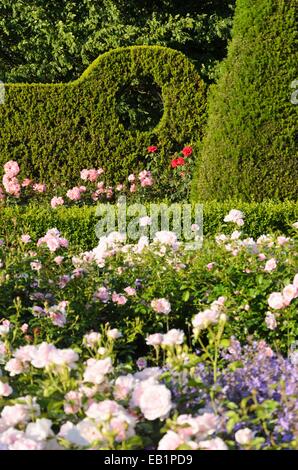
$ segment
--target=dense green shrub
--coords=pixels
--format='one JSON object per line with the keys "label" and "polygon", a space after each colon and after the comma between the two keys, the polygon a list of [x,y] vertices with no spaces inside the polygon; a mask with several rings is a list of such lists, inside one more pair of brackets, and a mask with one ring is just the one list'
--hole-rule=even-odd
{"label": "dense green shrub", "polygon": [[[105,168],[108,181],[117,183],[142,166],[142,158],[148,145],[155,144],[162,150],[158,168],[163,169],[165,161],[174,150],[180,150],[182,145],[189,144],[201,134],[205,118],[205,87],[194,67],[182,53],[167,48],[146,46],[137,46],[112,51],[101,56],[93,62],[78,80],[65,84],[34,84],[30,85],[12,84],[6,86],[5,105],[0,107],[0,165],[11,159],[17,160],[22,166],[27,176],[38,177],[47,182],[69,182],[78,175],[81,169],[101,166]],[[161,120],[152,130],[142,131],[129,127],[119,110],[121,95],[136,78],[140,81],[151,79],[161,90],[163,105],[163,114]]]}
{"label": "dense green shrub", "polygon": [[209,107],[209,119],[194,184],[193,192],[196,199],[202,200],[211,199],[224,200],[228,195],[248,200],[261,200],[265,197],[283,199],[296,199],[298,194],[297,113],[298,108],[291,103],[291,83],[297,76],[297,21],[295,13],[296,0],[237,0],[233,31],[233,38],[229,46],[227,60],[222,64],[221,76],[211,92]]}
{"label": "dense green shrub", "polygon": [[[54,210],[46,206],[39,206],[33,205],[25,208],[21,207],[7,207],[1,211],[0,237],[10,239],[18,234],[29,233],[33,239],[43,236],[48,229],[56,226],[69,241],[71,246],[83,250],[90,249],[96,246],[98,242],[95,232],[95,227],[99,220],[96,216],[94,207],[74,207],[70,208],[60,207]],[[292,225],[298,218],[298,203],[291,202],[275,203],[269,201],[261,203],[244,203],[228,201],[223,203],[211,202],[204,204],[203,211],[204,218],[203,227],[205,237],[218,234],[220,230],[225,231],[223,224],[224,217],[233,207],[242,210],[245,215],[245,233],[255,237],[272,232],[290,235],[294,233]]]}

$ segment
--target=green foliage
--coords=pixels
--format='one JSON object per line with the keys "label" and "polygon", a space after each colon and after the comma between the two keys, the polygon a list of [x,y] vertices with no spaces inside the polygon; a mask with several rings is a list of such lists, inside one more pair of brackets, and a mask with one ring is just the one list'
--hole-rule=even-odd
{"label": "green foliage", "polygon": [[[159,166],[161,172],[169,155],[186,144],[192,144],[192,140],[201,134],[205,119],[205,87],[194,67],[182,53],[167,48],[155,46],[136,46],[112,51],[101,56],[93,62],[78,80],[65,84],[35,84],[31,85],[11,84],[6,86],[5,103],[0,109],[0,165],[11,159],[17,160],[26,171],[26,176],[39,178],[49,183],[68,183],[76,178],[81,169],[101,166],[105,168],[108,182],[118,182],[126,178],[132,172],[143,168],[142,156],[149,144],[157,144],[161,152]],[[147,116],[142,123],[150,130],[136,130],[129,119],[125,121],[119,107],[121,96],[137,78],[140,82],[151,80],[161,91],[163,103],[163,114],[161,119],[151,131],[151,121]]]}
{"label": "green foliage", "polygon": [[297,24],[295,8],[296,0],[238,0],[233,27],[233,38],[229,46],[227,58],[222,66],[221,75],[210,96],[209,107],[209,119],[196,174],[193,191],[195,199],[202,200],[213,199],[222,200],[228,196],[260,201],[264,198],[297,199],[298,162],[297,145],[297,107],[291,103],[291,83],[297,76]]}
{"label": "green foliage", "polygon": [[194,61],[202,76],[213,79],[215,64],[224,57],[227,39],[229,35],[232,11],[229,5],[234,4],[234,0],[201,0],[197,2],[190,0],[176,0],[172,2],[165,0],[79,0],[53,0],[49,3],[43,0],[17,1],[0,0],[0,79],[6,82],[41,82],[46,83],[72,80],[79,77],[84,70],[98,55],[115,48],[133,45],[158,45],[170,47],[181,51]]}
{"label": "green foliage", "polygon": [[[74,207],[70,208],[60,207],[54,210],[47,206],[39,206],[34,205],[26,207],[8,207],[1,210],[1,218],[0,237],[8,240],[13,236],[29,233],[34,239],[43,236],[48,229],[55,227],[69,240],[72,246],[83,250],[90,249],[96,246],[98,242],[95,232],[95,227],[99,220],[96,216],[94,207]],[[228,201],[224,203],[211,202],[204,204],[204,237],[214,236],[221,230],[224,217],[231,209],[236,207],[244,212],[246,232],[255,237],[268,233],[282,233],[286,235],[293,235],[292,223],[298,220],[298,203],[291,202],[275,203],[269,201],[261,203],[239,203]]]}

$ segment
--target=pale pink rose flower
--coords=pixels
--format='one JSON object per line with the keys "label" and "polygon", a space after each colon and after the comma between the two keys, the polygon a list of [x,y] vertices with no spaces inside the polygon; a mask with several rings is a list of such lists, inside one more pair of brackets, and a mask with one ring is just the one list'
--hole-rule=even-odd
{"label": "pale pink rose flower", "polygon": [[96,360],[92,358],[87,360],[87,366],[84,373],[84,381],[89,382],[95,384],[99,384],[103,382],[105,375],[109,373],[113,370],[111,358],[110,357],[100,360]]}
{"label": "pale pink rose flower", "polygon": [[298,221],[294,223],[292,225],[293,228],[298,229]]}
{"label": "pale pink rose flower", "polygon": [[236,442],[242,445],[246,445],[250,443],[252,440],[254,436],[253,432],[248,428],[244,428],[239,430],[235,433],[235,438]]}
{"label": "pale pink rose flower", "polygon": [[162,344],[163,339],[163,335],[159,333],[149,335],[146,339],[146,344],[152,346],[157,346]]}
{"label": "pale pink rose flower", "polygon": [[167,333],[163,335],[162,345],[168,346],[179,345],[183,344],[184,338],[184,332],[181,330],[176,329],[172,329],[167,332]]}
{"label": "pale pink rose flower", "polygon": [[25,188],[26,187],[30,186],[32,184],[32,180],[28,178],[25,178],[22,183],[21,186]]}
{"label": "pale pink rose flower", "polygon": [[7,425],[13,427],[20,423],[23,423],[27,421],[30,415],[30,410],[28,406],[19,404],[14,404],[16,405],[9,406],[5,406],[1,412],[1,416],[4,420]]}
{"label": "pale pink rose flower", "polygon": [[3,383],[0,379],[0,397],[7,397],[12,394],[13,390],[9,384],[4,382]]}
{"label": "pale pink rose flower", "polygon": [[[89,444],[89,441],[82,436],[81,432],[77,426],[72,423],[68,421],[62,425],[59,432],[59,435],[71,443],[77,446],[85,446]],[[91,441],[102,436],[100,434],[98,430],[98,432],[93,434],[92,438],[89,440]],[[92,427],[96,429],[95,425],[93,425],[93,427],[91,422],[90,425],[89,430],[90,432]]]}
{"label": "pale pink rose flower", "polygon": [[169,430],[162,438],[159,442],[158,446],[158,450],[175,450],[184,443],[184,442],[179,435],[175,432],[171,430]]}
{"label": "pale pink rose flower", "polygon": [[36,262],[31,262],[30,265],[31,269],[37,271],[41,270],[42,266],[42,264],[38,261],[34,261]]}
{"label": "pale pink rose flower", "polygon": [[165,298],[161,298],[159,299],[155,299],[151,301],[151,306],[152,308],[156,313],[168,315],[171,311],[171,306],[170,302],[166,299]]}
{"label": "pale pink rose flower", "polygon": [[98,403],[92,403],[86,411],[86,416],[95,420],[103,421],[107,420],[112,417],[113,414],[118,414],[122,407],[116,402],[112,400],[104,400]]}
{"label": "pale pink rose flower", "polygon": [[124,291],[125,291],[127,295],[131,296],[135,296],[136,294],[136,289],[129,286],[125,288],[124,287]]}
{"label": "pale pink rose flower", "polygon": [[266,259],[266,255],[264,253],[260,253],[258,256],[258,257],[260,261],[264,261]]}
{"label": "pale pink rose flower", "polygon": [[130,188],[130,192],[132,193],[136,192],[136,184],[132,183],[134,184],[131,184]]}
{"label": "pale pink rose flower", "polygon": [[276,319],[274,314],[270,313],[272,312],[268,312],[266,313],[265,322],[268,329],[272,330],[276,329],[277,325]]}
{"label": "pale pink rose flower", "polygon": [[88,347],[92,348],[98,345],[101,339],[101,334],[97,332],[91,331],[93,332],[88,333],[84,335],[84,341]]}
{"label": "pale pink rose flower", "polygon": [[9,447],[10,450],[16,450],[14,451],[23,450],[28,450],[32,451],[43,450],[43,446],[44,447],[42,442],[38,442],[32,439],[25,437],[21,437],[21,438],[17,440],[12,444]]}
{"label": "pale pink rose flower", "polygon": [[268,299],[268,303],[270,307],[277,310],[281,309],[285,307],[285,303],[284,298],[282,294],[278,292],[275,292],[271,293]]}
{"label": "pale pink rose flower", "polygon": [[10,160],[12,161],[8,161],[4,166],[4,172],[11,178],[15,177],[19,174],[20,170],[19,166],[17,162]]}
{"label": "pale pink rose flower", "polygon": [[176,246],[177,242],[177,236],[174,232],[168,231],[160,231],[155,233],[154,241],[162,244],[167,245],[174,247]]}
{"label": "pale pink rose flower", "polygon": [[127,303],[127,299],[124,295],[118,294],[115,291],[112,295],[112,301],[118,305],[125,305]]}
{"label": "pale pink rose flower", "polygon": [[94,169],[90,169],[89,172],[88,178],[90,182],[95,182],[97,179],[99,175],[98,170]]}
{"label": "pale pink rose flower", "polygon": [[290,239],[284,236],[279,236],[278,235],[277,240],[278,245],[282,246],[287,243],[288,243]]}
{"label": "pale pink rose flower", "polygon": [[121,191],[124,189],[124,185],[123,184],[119,184],[116,186],[116,190],[120,192]]}
{"label": "pale pink rose flower", "polygon": [[290,285],[285,286],[282,293],[283,295],[284,301],[286,305],[289,305],[292,300],[298,296],[298,289],[292,284],[288,284]]}
{"label": "pale pink rose flower", "polygon": [[61,197],[54,197],[52,198],[50,203],[52,208],[57,208],[55,207],[60,206],[64,204],[64,199]]}
{"label": "pale pink rose flower", "polygon": [[128,181],[131,183],[135,182],[135,178],[136,179],[134,174],[130,174],[128,177]]}
{"label": "pale pink rose flower", "polygon": [[234,209],[232,209],[226,217],[225,215],[224,222],[232,222],[239,226],[245,225],[243,220],[244,216],[242,212],[238,210]]}
{"label": "pale pink rose flower", "polygon": [[171,398],[171,393],[169,389],[164,385],[154,384],[149,385],[145,389],[142,394],[140,398],[140,409],[146,419],[150,421],[157,419],[165,419],[170,411],[172,407]]}
{"label": "pale pink rose flower", "polygon": [[3,178],[2,183],[3,181],[3,185],[7,193],[13,196],[18,197],[20,196],[21,188],[17,178],[13,177],[14,178],[10,178],[6,175],[4,175]]}
{"label": "pale pink rose flower", "polygon": [[31,239],[30,235],[26,234],[24,234],[21,236],[21,240],[24,244],[28,244],[31,240]]}
{"label": "pale pink rose flower", "polygon": [[123,400],[127,399],[129,395],[132,391],[135,384],[135,380],[131,373],[127,375],[123,376],[119,376],[115,381],[114,396],[116,400]]}
{"label": "pale pink rose flower", "polygon": [[77,414],[79,411],[82,405],[82,395],[80,392],[76,391],[69,391],[65,396],[64,398],[66,402],[65,404],[64,402],[64,410],[66,414]]}
{"label": "pale pink rose flower", "polygon": [[144,187],[149,187],[153,185],[153,181],[152,177],[147,177],[141,180],[141,186]]}
{"label": "pale pink rose flower", "polygon": [[106,303],[109,299],[109,292],[107,288],[105,287],[101,287],[94,293],[93,297],[95,301],[96,299],[100,300],[104,303]]}
{"label": "pale pink rose flower", "polygon": [[33,190],[39,193],[43,193],[46,192],[46,185],[42,183],[37,183],[33,185]]}
{"label": "pale pink rose flower", "polygon": [[220,438],[216,438],[199,442],[199,447],[200,449],[209,450],[214,450],[219,451],[224,450],[228,450],[228,448],[224,441]]}
{"label": "pale pink rose flower", "polygon": [[32,422],[27,425],[25,433],[27,437],[34,440],[39,442],[45,440],[54,435],[52,429],[51,431],[52,422],[51,420],[44,418],[39,418],[34,422]]}
{"label": "pale pink rose flower", "polygon": [[80,176],[82,180],[87,181],[88,179],[89,174],[89,170],[88,169],[84,169],[80,172]]}
{"label": "pale pink rose flower", "polygon": [[18,359],[12,358],[6,364],[4,368],[5,368],[6,372],[7,370],[10,374],[10,376],[15,376],[20,374],[24,371],[24,367],[22,362]]}
{"label": "pale pink rose flower", "polygon": [[64,257],[62,256],[57,256],[54,258],[54,262],[58,265],[61,265],[64,259]]}
{"label": "pale pink rose flower", "polygon": [[211,262],[206,265],[206,266],[209,271],[211,271],[215,265],[215,263],[213,262]]}
{"label": "pale pink rose flower", "polygon": [[22,328],[20,328],[23,333],[26,333],[28,331],[29,325],[25,323],[20,327]]}
{"label": "pale pink rose flower", "polygon": [[272,258],[268,260],[265,265],[264,270],[264,271],[269,272],[270,272],[276,269],[277,265],[276,260],[273,258]]}
{"label": "pale pink rose flower", "polygon": [[73,188],[67,191],[66,195],[70,200],[75,201],[79,201],[81,198],[81,193],[80,188],[76,187]]}
{"label": "pale pink rose flower", "polygon": [[112,329],[111,329],[107,331],[107,337],[113,340],[115,340],[121,337],[122,337],[122,333],[116,328]]}

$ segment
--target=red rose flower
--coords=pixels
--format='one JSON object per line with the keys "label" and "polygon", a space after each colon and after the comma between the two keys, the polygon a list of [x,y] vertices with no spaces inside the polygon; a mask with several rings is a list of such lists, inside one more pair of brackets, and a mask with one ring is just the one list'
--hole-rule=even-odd
{"label": "red rose flower", "polygon": [[154,153],[158,150],[157,146],[149,146],[147,149],[149,153]]}
{"label": "red rose flower", "polygon": [[178,167],[179,166],[183,166],[185,163],[185,161],[183,157],[178,157],[176,161]]}
{"label": "red rose flower", "polygon": [[177,166],[177,160],[175,159],[174,158],[171,162],[171,166],[172,168],[176,168]]}
{"label": "red rose flower", "polygon": [[183,148],[182,153],[184,156],[185,157],[190,156],[192,154],[193,150],[191,146],[187,146]]}

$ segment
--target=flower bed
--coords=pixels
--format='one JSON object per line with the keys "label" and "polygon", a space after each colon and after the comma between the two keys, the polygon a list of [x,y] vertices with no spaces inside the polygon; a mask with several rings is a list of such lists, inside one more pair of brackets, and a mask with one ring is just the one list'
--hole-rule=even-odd
{"label": "flower bed", "polygon": [[3,449],[88,449],[292,449],[297,447],[297,353],[294,346],[298,328],[297,315],[298,282],[297,265],[297,223],[292,223],[293,237],[263,235],[256,240],[245,236],[245,214],[233,209],[225,218],[226,225],[238,228],[228,235],[220,234],[206,242],[203,250],[188,253],[172,232],[158,232],[151,243],[143,236],[136,245],[127,245],[117,231],[101,239],[95,249],[76,254],[58,229],[52,229],[35,241],[27,234],[0,242],[0,307],[1,311],[0,342],[1,377],[0,382],[0,444]]}

